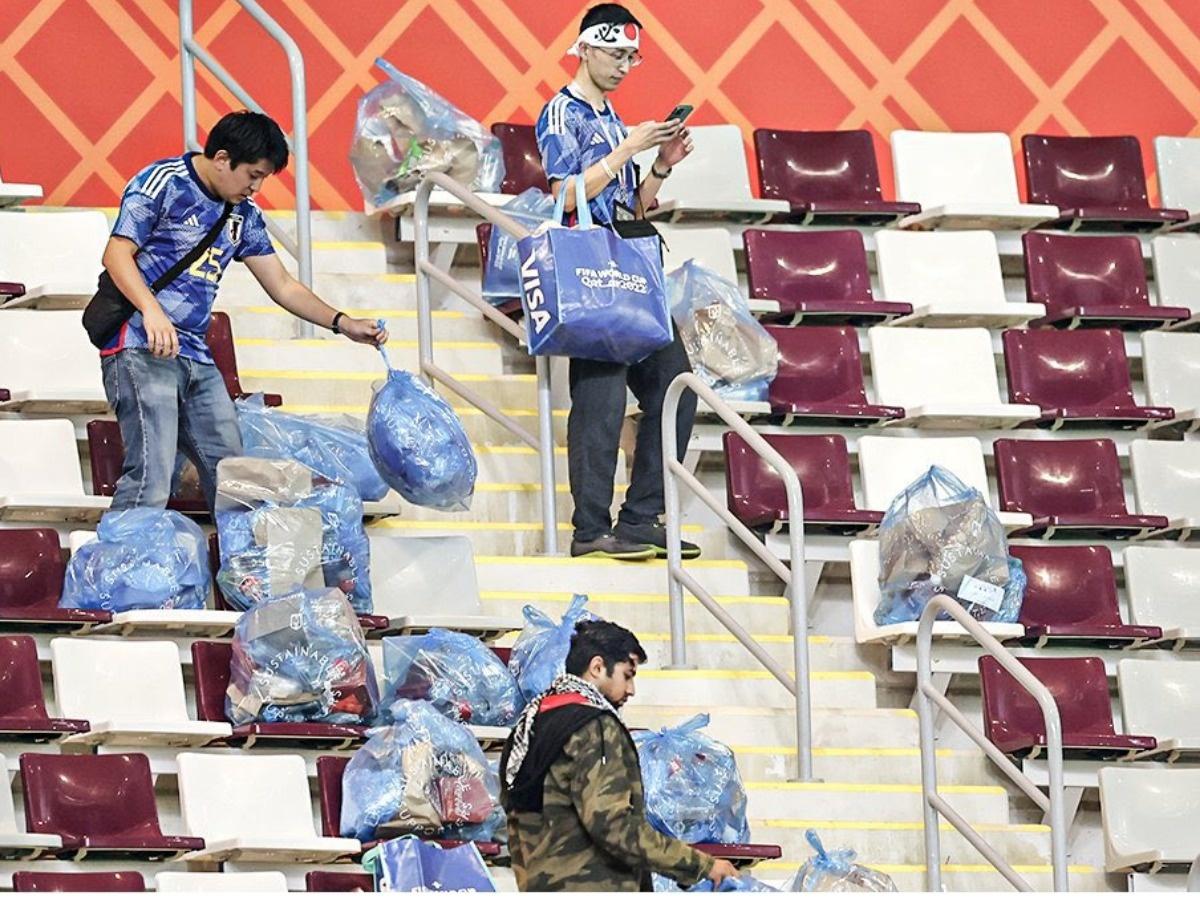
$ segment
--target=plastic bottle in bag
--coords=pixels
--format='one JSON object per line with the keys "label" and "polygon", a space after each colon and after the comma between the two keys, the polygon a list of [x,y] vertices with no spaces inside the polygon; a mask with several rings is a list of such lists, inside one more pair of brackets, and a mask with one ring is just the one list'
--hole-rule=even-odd
{"label": "plastic bottle in bag", "polygon": [[855,863],[856,851],[848,849],[826,852],[815,830],[809,828],[804,835],[815,853],[799,870],[788,885],[784,889],[789,892],[899,892],[894,881],[885,873]]}
{"label": "plastic bottle in bag", "polygon": [[509,660],[509,670],[516,679],[524,700],[528,702],[549,688],[554,679],[563,674],[572,636],[578,621],[593,617],[585,608],[588,599],[586,595],[576,594],[560,622],[556,621],[530,604],[523,608],[525,625],[513,645]]}

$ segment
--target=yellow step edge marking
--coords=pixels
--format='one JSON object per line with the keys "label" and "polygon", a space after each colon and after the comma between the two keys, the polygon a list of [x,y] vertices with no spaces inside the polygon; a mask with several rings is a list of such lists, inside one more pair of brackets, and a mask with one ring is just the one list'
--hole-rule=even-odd
{"label": "yellow step edge marking", "polygon": [[[341,311],[354,318],[388,318],[415,319],[417,315],[416,311],[385,308],[372,309],[354,308],[343,308]],[[263,306],[234,307],[234,311],[263,315],[292,316],[290,312],[275,305]],[[448,310],[434,310],[431,315],[435,319],[467,319],[466,314],[460,311]]]}
{"label": "yellow step edge marking", "polygon": [[[409,520],[391,516],[368,527],[373,528],[385,528],[406,530],[437,530],[442,532],[471,531],[493,531],[510,532],[539,531],[543,528],[540,522],[521,523],[505,522],[438,520]],[[561,559],[560,557],[512,557],[511,560],[527,563]],[[703,532],[703,527],[696,525],[685,525],[682,532],[691,534]],[[572,527],[569,522],[558,523],[558,531],[570,531]],[[564,562],[579,563],[583,560],[566,558]],[[532,597],[532,593],[522,593],[521,597]],[[588,562],[609,562],[606,560],[589,560]],[[651,560],[637,563],[641,565],[656,561]],[[480,561],[481,557],[476,556],[476,563]]]}
{"label": "yellow step edge marking", "polygon": [[[894,822],[878,821],[825,820],[771,819],[751,819],[755,823],[765,827],[788,829],[832,829],[878,831],[924,831],[923,821],[900,821]],[[973,824],[972,827],[981,832],[1014,833],[1050,833],[1050,827],[1039,824],[1002,824]],[[946,821],[940,824],[940,831],[953,831],[955,827]]]}
{"label": "yellow step edge marking", "polygon": [[[351,250],[384,249],[384,244],[379,241],[346,241],[312,241],[311,245],[313,250]],[[283,249],[283,245],[272,238],[272,244],[275,249]]]}
{"label": "yellow step edge marking", "polygon": [[[364,416],[369,412],[369,406],[364,404],[342,405],[310,405],[285,403],[280,409],[285,412],[308,415],[346,414]],[[528,417],[536,417],[539,412],[535,409],[501,409],[501,413],[517,418]],[[485,416],[484,410],[473,407],[450,407],[459,416]],[[558,418],[568,418],[569,410],[552,410],[552,416]]]}
{"label": "yellow step edge marking", "polygon": [[[813,747],[812,752],[815,757],[911,757],[915,758],[920,756],[920,748],[821,748]],[[729,745],[735,753],[743,753],[753,755],[795,755],[796,749],[790,746],[773,746]],[[968,756],[970,752],[940,749],[935,752],[938,759],[955,758]]]}
{"label": "yellow step edge marking", "polygon": [[[481,600],[503,601],[503,600],[569,603],[573,598],[573,594],[565,592],[517,591],[480,591]],[[588,592],[590,599],[595,602],[630,604],[648,604],[665,605],[670,601],[666,595],[652,594],[610,593]],[[783,598],[717,595],[715,599],[724,605],[760,604],[788,607],[787,601]],[[688,633],[688,640],[704,639],[709,636]],[[699,605],[699,601],[689,596],[685,596],[685,603],[692,605]],[[689,528],[698,526],[685,526],[685,531]]]}
{"label": "yellow step edge marking", "polygon": [[[738,643],[738,639],[731,634],[722,633],[698,634],[687,633],[686,637],[689,642],[702,643]],[[790,646],[793,642],[791,635],[770,634],[750,635],[756,641],[763,644],[786,644]],[[638,636],[641,641],[667,641],[671,639],[669,633],[639,632]],[[825,645],[833,642],[828,636],[809,636],[808,645]]]}
{"label": "yellow step edge marking", "polygon": [[[775,680],[772,673],[762,670],[687,669],[683,670],[659,670],[639,669],[638,677],[660,680],[688,680],[697,679],[745,681],[752,680]],[[818,681],[836,680],[859,681],[874,681],[874,676],[869,671],[818,671],[810,672],[810,679]]]}
{"label": "yellow step edge marking", "polygon": [[[857,793],[921,794],[924,788],[919,784],[876,783],[872,784],[857,783],[745,782],[745,789],[814,793],[813,792],[831,791]],[[989,795],[1007,795],[1004,787],[984,785],[939,785],[939,792],[952,794]],[[638,677],[642,679],[647,673],[639,670]]]}
{"label": "yellow step edge marking", "polygon": [[[330,347],[330,339],[319,338],[291,339],[256,338],[240,338],[233,341],[236,347]],[[499,349],[499,344],[489,341],[434,341],[434,347],[458,349]],[[388,343],[388,348],[418,349],[418,341],[393,340]],[[310,377],[319,373],[309,372]],[[377,372],[374,377],[381,377]]]}
{"label": "yellow step edge marking", "polygon": [[[560,556],[534,556],[530,557],[512,556],[480,556],[475,557],[476,564],[488,564],[492,565],[517,563],[532,566],[544,565],[551,566],[569,566],[573,565],[596,566],[609,568],[616,567],[627,568],[629,563],[616,560],[589,558],[575,558]],[[688,561],[685,568],[733,569],[747,571],[746,563],[734,560],[702,560]],[[666,560],[649,560],[639,563],[640,568],[666,568]],[[691,526],[701,531],[700,526]],[[690,526],[683,526],[686,531]]]}

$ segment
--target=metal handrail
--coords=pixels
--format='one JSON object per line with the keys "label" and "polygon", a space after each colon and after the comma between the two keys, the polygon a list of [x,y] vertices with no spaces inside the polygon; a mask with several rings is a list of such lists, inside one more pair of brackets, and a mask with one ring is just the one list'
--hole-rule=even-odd
{"label": "metal handrail", "polygon": [[431,173],[424,178],[417,189],[413,214],[419,360],[420,374],[431,387],[435,381],[448,387],[536,451],[540,456],[543,539],[544,554],[557,554],[556,474],[549,359],[543,355],[535,357],[537,389],[538,433],[536,437],[491,401],[437,365],[434,360],[430,287],[430,279],[434,280],[480,311],[486,318],[524,344],[526,335],[517,324],[499,312],[479,294],[436,266],[430,259],[429,238],[429,207],[432,190],[439,188],[452,195],[470,210],[519,240],[530,235],[528,230],[511,218],[483,201],[467,188],[444,173]]}
{"label": "metal handrail", "polygon": [[[1006,775],[1046,813],[1051,831],[1051,856],[1054,892],[1068,892],[1067,833],[1064,814],[1062,729],[1058,707],[1050,691],[953,598],[939,594],[927,604],[920,619],[917,636],[917,711],[919,717],[927,891],[941,891],[939,814],[944,816],[1017,890],[1028,892],[1034,890],[964,818],[938,792],[935,734],[935,707],[963,730]],[[931,655],[934,622],[942,611],[948,614],[1036,699],[1043,716],[1047,741],[1048,790],[1044,793],[933,684]]]}
{"label": "metal handrail", "polygon": [[[804,564],[804,507],[802,486],[794,468],[709,387],[694,374],[686,371],[675,378],[664,397],[662,416],[662,441],[668,563],[668,584],[672,667],[687,667],[683,591],[684,587],[740,642],[795,699],[798,779],[805,782],[813,781],[812,758],[811,701],[808,649],[808,603]],[[696,579],[683,568],[680,481],[694,492],[766,566],[785,583],[792,629],[794,674],[789,674]],[[690,389],[780,475],[786,489],[791,569],[764,547],[762,541],[736,517],[679,461],[676,421],[682,392]]]}
{"label": "metal handrail", "polygon": [[[303,57],[297,42],[254,0],[236,0],[239,4],[283,49],[287,58],[291,82],[293,134],[287,138],[295,158],[294,175],[296,206],[296,240],[269,217],[265,223],[269,231],[297,262],[299,280],[310,289],[313,285],[306,89]],[[183,137],[186,150],[199,151],[196,105],[195,62],[199,61],[248,109],[261,113],[263,109],[218,61],[195,40],[193,0],[179,0],[180,37],[182,76]]]}

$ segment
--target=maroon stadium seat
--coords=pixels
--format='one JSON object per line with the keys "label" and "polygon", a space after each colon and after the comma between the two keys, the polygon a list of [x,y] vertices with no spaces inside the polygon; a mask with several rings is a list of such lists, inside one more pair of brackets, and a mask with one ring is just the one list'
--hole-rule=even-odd
{"label": "maroon stadium seat", "polygon": [[1150,208],[1140,146],[1136,137],[1064,137],[1029,134],[1022,138],[1029,202],[1054,205],[1060,207],[1060,218],[1048,226],[1106,230],[1156,230],[1164,225],[1184,221],[1189,217],[1187,211]]}
{"label": "maroon stadium seat", "polygon": [[[211,317],[209,328],[206,335],[206,340],[215,364],[221,373],[231,398],[238,399],[250,396],[240,385],[232,330],[228,314],[223,312],[214,312]],[[268,406],[276,407],[282,405],[282,398],[276,394],[264,394],[264,403]]]}
{"label": "maroon stadium seat", "polygon": [[718,859],[726,859],[739,867],[750,867],[761,861],[780,859],[782,855],[781,849],[778,845],[760,844],[728,844],[698,843],[691,846]]}
{"label": "maroon stadium seat", "polygon": [[1125,538],[1169,527],[1168,518],[1161,516],[1132,515],[1127,511],[1120,465],[1115,446],[1111,440],[1024,440],[998,439],[993,444],[1001,510],[1028,513],[1034,518],[1033,525],[1016,533],[1049,537],[1056,533],[1073,537],[1097,536],[1108,539]]}
{"label": "maroon stadium seat", "polygon": [[36,630],[41,629],[74,631],[111,620],[111,614],[103,611],[63,609],[58,608],[65,575],[65,566],[57,533],[50,528],[4,529],[0,552],[0,629]]}
{"label": "maroon stadium seat", "polygon": [[[857,509],[853,494],[848,454],[844,437],[837,435],[772,435],[762,436],[793,468],[800,478],[804,496],[805,529],[817,529],[846,534],[858,532],[878,524],[882,518],[882,512]],[[725,432],[723,441],[726,458],[726,481],[729,510],[750,528],[786,528],[787,508],[786,490],[782,479],[736,432]]]}
{"label": "maroon stadium seat", "polygon": [[198,837],[163,835],[160,827],[150,766],[145,754],[55,755],[24,753],[20,759],[27,829],[35,833],[61,835],[66,855],[76,857],[100,855],[166,859],[204,848],[204,841]]}
{"label": "maroon stadium seat", "polygon": [[[1097,657],[1076,658],[1024,658],[1019,661],[1053,694],[1060,716],[1064,755],[1097,758],[1116,758],[1155,748],[1158,744],[1153,736],[1115,734],[1108,684],[1103,660]],[[985,735],[1004,752],[1021,756],[1033,754],[1046,747],[1045,725],[1040,707],[1033,696],[990,655],[979,658]]]}
{"label": "maroon stadium seat", "polygon": [[24,285],[19,283],[0,281],[0,304],[24,296],[26,289]]}
{"label": "maroon stadium seat", "polygon": [[920,204],[883,201],[877,162],[870,133],[866,131],[789,131],[757,128],[753,136],[756,153],[762,198],[788,201],[795,219],[805,224],[838,222],[865,225],[885,225],[902,217],[920,212]]}
{"label": "maroon stadium seat", "polygon": [[531,187],[537,188],[548,193],[549,188],[536,140],[535,126],[510,123],[496,123],[491,126],[492,133],[500,140],[505,168],[505,176],[500,189],[505,194],[518,194]]}
{"label": "maroon stadium seat", "polygon": [[1143,426],[1148,422],[1172,420],[1176,414],[1172,408],[1139,406],[1134,400],[1123,334],[1115,330],[1064,331],[1042,329],[1005,331],[1003,341],[1009,396],[1011,403],[1033,404],[1041,408],[1042,416],[1038,424],[1057,427],[1067,424],[1085,424],[1119,428]]}
{"label": "maroon stadium seat", "polygon": [[1027,301],[1046,305],[1047,315],[1030,324],[1063,327],[1117,327],[1129,330],[1155,328],[1191,316],[1187,308],[1150,305],[1141,244],[1137,237],[1129,235],[1083,237],[1028,231],[1023,237]]}
{"label": "maroon stadium seat", "polygon": [[[256,722],[233,727],[233,736],[225,742],[249,747],[259,743],[301,745],[311,748],[349,746],[364,739],[366,728],[362,726],[337,725],[324,723]],[[213,722],[228,722],[225,709],[225,698],[229,682],[232,657],[232,644],[225,642],[195,641],[191,649],[195,689],[195,700],[197,720]]]}
{"label": "maroon stadium seat", "polygon": [[375,892],[374,881],[372,875],[351,871],[343,872],[313,871],[306,874],[305,880],[307,892]]}
{"label": "maroon stadium seat", "polygon": [[876,301],[872,293],[865,249],[860,232],[851,230],[802,232],[749,229],[743,233],[750,298],[775,300],[779,304],[780,314],[763,316],[764,321],[777,320],[795,325],[803,321],[868,325],[913,313],[911,304]]}
{"label": "maroon stadium seat", "polygon": [[27,635],[0,636],[0,739],[45,741],[73,733],[84,733],[90,730],[90,724],[85,720],[50,718],[45,705],[42,680],[34,638]]}
{"label": "maroon stadium seat", "polygon": [[865,395],[861,355],[856,330],[848,326],[796,327],[769,326],[767,330],[777,342],[779,356],[777,373],[769,387],[768,398],[774,416],[781,417],[785,425],[802,418],[806,424],[869,425],[881,420],[902,418],[906,412],[901,408],[869,404]]}
{"label": "maroon stadium seat", "polygon": [[1118,647],[1161,639],[1162,632],[1160,627],[1127,625],[1121,619],[1110,551],[1104,546],[1029,546],[1011,545],[1009,552],[1022,562],[1027,580],[1019,621],[1026,629],[1026,641],[1035,641],[1039,647],[1051,641],[1098,644],[1108,647]]}
{"label": "maroon stadium seat", "polygon": [[12,874],[13,892],[145,892],[144,876],[135,871],[103,872],[42,872],[23,871]]}

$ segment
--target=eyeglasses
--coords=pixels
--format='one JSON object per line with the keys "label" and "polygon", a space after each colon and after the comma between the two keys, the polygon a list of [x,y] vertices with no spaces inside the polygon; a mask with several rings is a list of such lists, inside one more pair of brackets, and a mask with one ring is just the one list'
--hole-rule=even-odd
{"label": "eyeglasses", "polygon": [[592,47],[596,50],[604,54],[618,67],[623,65],[627,65],[631,68],[640,65],[643,60],[642,55],[636,51],[625,52],[599,47]]}

